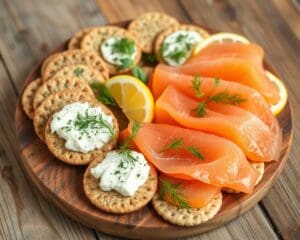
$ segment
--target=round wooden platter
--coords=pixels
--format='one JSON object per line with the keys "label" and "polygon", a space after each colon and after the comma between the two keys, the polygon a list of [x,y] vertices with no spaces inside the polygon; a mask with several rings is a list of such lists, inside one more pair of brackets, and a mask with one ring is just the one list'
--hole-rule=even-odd
{"label": "round wooden platter", "polygon": [[[262,180],[256,187],[252,194],[231,194],[223,193],[223,202],[222,207],[218,214],[211,220],[198,226],[192,227],[182,227],[170,224],[157,215],[150,204],[140,210],[130,214],[120,215],[115,215],[106,213],[94,207],[84,195],[82,183],[83,175],[86,167],[77,167],[68,165],[59,161],[48,151],[47,147],[36,135],[34,130],[32,121],[27,117],[23,111],[19,100],[15,114],[15,126],[18,143],[20,147],[22,165],[26,174],[33,184],[44,196],[47,199],[63,212],[77,221],[100,231],[113,235],[121,236],[126,238],[145,239],[159,239],[185,237],[190,236],[208,231],[218,227],[238,217],[250,209],[265,196],[282,170],[287,160],[290,149],[292,137],[292,111],[289,101],[278,117],[283,134],[283,143],[279,161],[266,164],[264,176]],[[24,86],[37,77],[40,73],[40,64],[34,68],[27,78]],[[66,49],[67,43],[64,43],[53,52],[58,52]],[[125,26],[128,22],[116,24],[120,26]],[[267,68],[272,71],[270,67]]]}

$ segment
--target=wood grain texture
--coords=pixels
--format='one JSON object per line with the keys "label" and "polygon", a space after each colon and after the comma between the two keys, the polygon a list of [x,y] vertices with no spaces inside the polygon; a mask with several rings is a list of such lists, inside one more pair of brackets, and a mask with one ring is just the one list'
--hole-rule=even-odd
{"label": "wood grain texture", "polygon": [[[94,0],[66,0],[62,1],[56,0],[43,1],[35,0],[0,0],[0,28],[1,32],[0,45],[0,81],[1,85],[0,94],[0,166],[1,170],[0,183],[0,239],[72,239],[115,239],[98,232],[96,233],[71,220],[45,201],[31,186],[23,174],[18,163],[19,155],[15,144],[16,140],[13,131],[13,112],[17,97],[25,77],[33,65],[74,32],[82,27],[95,25],[105,22],[105,16],[110,21],[119,21],[135,17],[137,13],[152,10],[160,10],[172,15],[184,21],[195,21],[218,29],[235,31],[244,33],[252,40],[256,40],[267,48],[268,61],[274,66],[289,88],[290,101],[294,109],[294,119],[300,119],[299,70],[299,26],[299,15],[288,0],[241,1],[213,0],[189,1],[167,0],[161,1],[127,0],[115,1],[102,0],[99,9],[96,5]],[[299,161],[300,125],[299,121],[295,121],[294,138],[291,154],[283,173],[262,203],[237,220],[218,229],[190,239],[275,239],[278,237],[288,239],[296,239],[299,234],[300,213],[299,184]]]}
{"label": "wood grain texture", "polygon": [[[279,123],[284,130],[282,151],[280,161],[266,164],[264,178],[252,194],[224,194],[223,202],[221,210],[213,219],[208,222],[195,227],[181,227],[170,224],[162,220],[153,210],[149,205],[138,211],[130,214],[122,215],[107,214],[97,209],[89,203],[82,190],[82,178],[84,167],[69,166],[57,161],[54,157],[48,150],[46,145],[40,141],[34,132],[31,120],[28,119],[22,110],[19,103],[16,110],[15,120],[17,136],[21,150],[22,162],[26,172],[34,184],[43,194],[48,199],[52,202],[60,209],[67,214],[83,223],[96,229],[114,235],[139,239],[143,237],[148,239],[155,238],[163,239],[167,238],[184,237],[201,233],[219,227],[244,213],[254,206],[269,190],[275,180],[282,170],[288,157],[291,143],[292,129],[291,115],[289,103],[279,117]],[[37,67],[29,76],[26,82],[34,80],[40,71]],[[62,44],[58,51],[64,50],[67,44]],[[126,26],[128,23],[124,23],[119,26]]]}

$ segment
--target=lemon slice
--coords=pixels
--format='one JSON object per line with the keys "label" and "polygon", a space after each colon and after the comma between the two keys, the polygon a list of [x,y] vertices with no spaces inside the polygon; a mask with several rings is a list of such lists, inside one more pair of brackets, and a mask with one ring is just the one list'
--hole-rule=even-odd
{"label": "lemon slice", "polygon": [[154,114],[154,101],[151,92],[147,86],[138,79],[129,75],[117,75],[106,81],[106,85],[109,90],[116,101],[122,110],[129,120],[134,120],[142,122],[151,122],[153,118]]}
{"label": "lemon slice", "polygon": [[201,50],[209,45],[216,43],[229,42],[234,42],[247,44],[250,43],[248,39],[240,35],[232,33],[222,32],[220,33],[214,34],[200,42],[201,43],[197,44],[193,51],[193,55],[194,55],[200,52]]}
{"label": "lemon slice", "polygon": [[283,82],[275,76],[275,75],[268,71],[265,71],[266,75],[270,81],[274,83],[277,87],[279,90],[279,94],[280,98],[278,102],[277,103],[270,106],[271,110],[274,115],[278,115],[283,109],[285,106],[287,102],[288,95],[287,90]]}

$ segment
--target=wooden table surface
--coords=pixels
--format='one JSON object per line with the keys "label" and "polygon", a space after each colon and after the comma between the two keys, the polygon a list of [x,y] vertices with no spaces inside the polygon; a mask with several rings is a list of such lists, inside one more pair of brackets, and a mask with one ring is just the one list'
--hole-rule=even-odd
{"label": "wooden table surface", "polygon": [[51,0],[47,1],[33,0],[0,0],[0,174],[0,239],[117,239],[84,226],[61,213],[46,201],[42,197],[32,186],[24,174],[20,165],[20,157],[14,133],[14,110],[22,88],[23,82],[33,65],[37,64],[48,52],[63,41],[80,28],[130,19],[141,13],[152,10],[157,10],[165,12],[185,22],[196,22],[218,30],[240,33],[264,47],[267,61],[273,65],[289,89],[289,97],[294,109],[294,137],[292,151],[286,167],[274,186],[263,200],[242,217],[220,228],[204,234],[189,239],[300,239],[300,184],[299,180],[300,168],[300,120],[300,11],[292,4],[292,0],[253,0],[249,1],[235,0],[135,0]]}

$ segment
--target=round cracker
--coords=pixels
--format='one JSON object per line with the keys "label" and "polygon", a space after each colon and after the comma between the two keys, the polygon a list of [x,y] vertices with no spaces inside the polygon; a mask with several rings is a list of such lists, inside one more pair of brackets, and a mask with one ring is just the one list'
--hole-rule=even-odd
{"label": "round cracker", "polygon": [[66,77],[64,78],[76,77],[84,79],[88,84],[96,83],[96,82],[100,83],[104,83],[106,79],[105,78],[100,72],[93,68],[89,66],[80,64],[73,64],[75,65],[66,66],[61,69],[57,72],[55,74],[52,78],[57,77]]}
{"label": "round cracker", "polygon": [[80,44],[83,37],[93,29],[93,27],[87,27],[89,28],[85,28],[80,30],[74,34],[71,38],[68,43],[68,49],[80,49]]}
{"label": "round cracker", "polygon": [[44,137],[45,129],[47,123],[52,114],[58,111],[65,105],[69,103],[78,101],[83,102],[90,102],[95,101],[95,98],[89,94],[87,94],[84,92],[79,91],[75,90],[66,90],[64,91],[58,92],[51,95],[46,98],[35,111],[33,121],[34,126],[37,136],[43,141],[44,141]]}
{"label": "round cracker", "polygon": [[99,73],[106,79],[108,79],[109,75],[107,67],[105,63],[100,56],[93,51],[89,51],[80,49],[75,49],[71,50],[68,50],[60,53],[54,56],[48,63],[45,67],[44,73],[42,73],[43,79],[45,81],[46,81],[52,77],[57,72],[64,67],[76,64],[81,64],[89,66],[100,72]]}
{"label": "round cracker", "polygon": [[21,102],[23,109],[27,116],[31,119],[33,119],[34,114],[33,101],[35,94],[42,82],[41,78],[37,78],[29,83],[25,88],[23,92]]}
{"label": "round cracker", "polygon": [[153,52],[153,48],[154,42],[158,34],[170,27],[179,25],[178,21],[174,18],[170,16],[160,12],[149,12],[147,13],[142,15],[138,17],[131,22],[128,27],[129,32],[131,32],[133,36],[135,36],[138,40],[141,46],[143,52],[149,53]]}
{"label": "round cracker", "polygon": [[65,148],[65,140],[61,138],[55,133],[51,133],[51,126],[52,116],[48,121],[45,131],[45,141],[48,148],[53,155],[60,160],[68,164],[75,165],[85,165],[89,163],[93,160],[97,161],[102,160],[105,153],[110,150],[116,145],[118,137],[119,131],[117,120],[114,116],[112,112],[104,105],[98,102],[94,101],[92,102],[88,102],[90,106],[95,107],[100,107],[104,113],[111,116],[113,120],[113,127],[115,131],[115,136],[111,138],[111,140],[107,143],[100,149],[96,149],[87,153],[78,152],[69,150]]}
{"label": "round cracker", "polygon": [[67,77],[57,76],[59,77],[54,77],[45,82],[38,88],[34,97],[33,104],[33,108],[35,109],[49,96],[54,93],[66,90],[77,90],[90,95],[94,95],[92,90],[89,86],[84,79],[79,78],[75,77]]}
{"label": "round cracker", "polygon": [[152,204],[156,212],[165,220],[171,223],[182,226],[194,226],[208,221],[216,215],[221,208],[222,204],[222,193],[220,192],[205,206],[202,208],[191,208],[185,209],[169,203],[165,201],[160,199],[159,194],[155,194],[155,195],[152,201]]}
{"label": "round cracker", "polygon": [[[130,33],[124,29],[119,27],[113,26],[102,26],[104,27],[99,27],[95,28],[84,36],[81,42],[81,48],[87,50],[91,50],[98,54],[105,62],[109,70],[110,75],[111,74],[117,74],[127,72],[135,65],[140,61],[141,57],[141,50],[138,42],[134,36]],[[126,38],[134,42],[135,46],[137,50],[137,53],[134,60],[133,59],[133,63],[130,67],[123,69],[118,69],[118,66],[112,64],[108,62],[103,58],[101,54],[100,47],[103,41],[111,37],[117,37]]]}
{"label": "round cracker", "polygon": [[[264,162],[250,162],[251,166],[259,172],[259,175],[256,181],[255,186],[262,180],[264,174],[264,170],[265,166]],[[240,191],[229,188],[223,188],[222,191],[229,193],[240,193]]]}
{"label": "round cracker", "polygon": [[122,213],[129,213],[140,209],[149,203],[153,197],[157,189],[157,185],[158,179],[156,171],[152,166],[150,171],[149,176],[145,184],[140,187],[133,196],[129,197],[124,196],[115,191],[103,191],[99,186],[99,179],[97,179],[90,173],[90,169],[98,164],[102,160],[98,160],[90,163],[84,175],[83,181],[83,185],[84,191],[87,197],[93,205],[102,210],[106,212],[121,214]]}
{"label": "round cracker", "polygon": [[175,32],[184,30],[187,31],[193,31],[199,33],[202,38],[204,39],[210,36],[210,35],[207,31],[200,27],[194,25],[186,24],[181,24],[177,26],[173,26],[165,30],[158,35],[155,41],[154,47],[156,55],[161,62],[165,62],[164,61],[160,55],[160,50],[165,39],[171,34]]}
{"label": "round cracker", "polygon": [[[52,60],[53,59],[57,56],[59,55],[59,53],[55,53],[49,56],[44,60],[42,65],[41,68],[41,75],[43,76],[45,74],[45,70],[47,66]],[[42,79],[44,83],[45,80],[46,79]]]}

